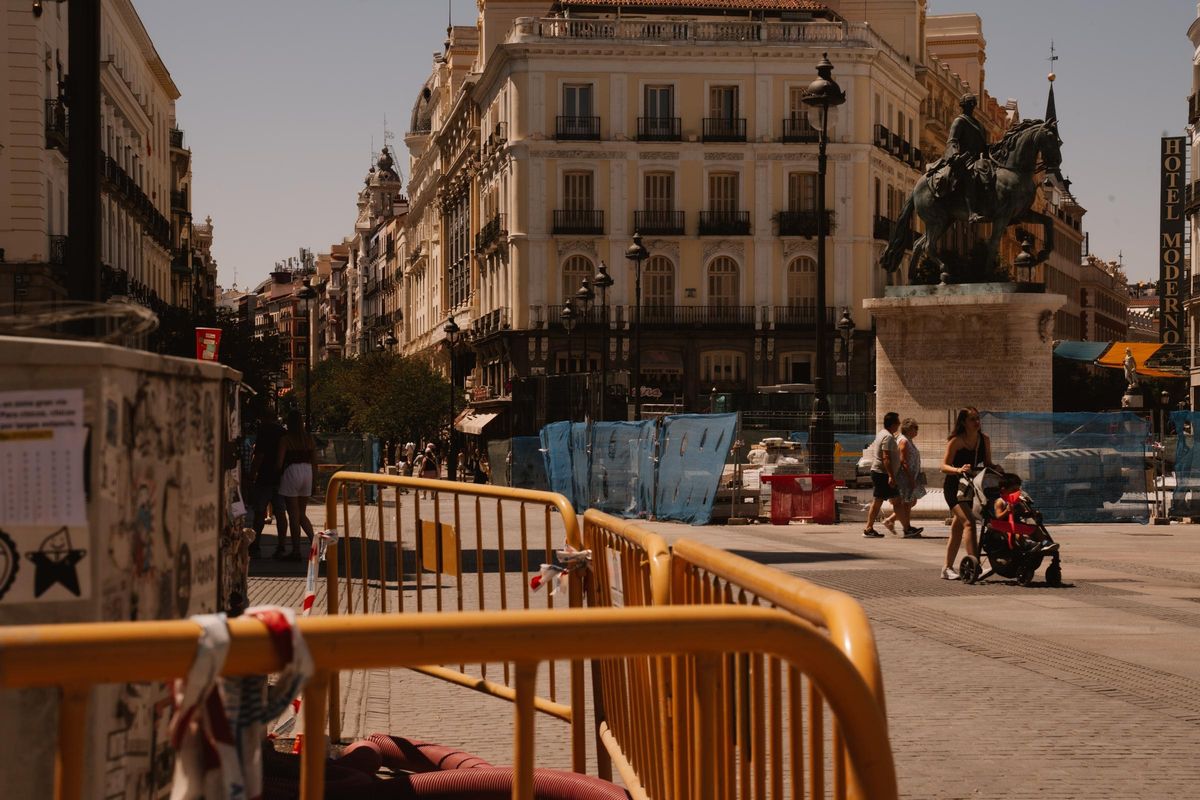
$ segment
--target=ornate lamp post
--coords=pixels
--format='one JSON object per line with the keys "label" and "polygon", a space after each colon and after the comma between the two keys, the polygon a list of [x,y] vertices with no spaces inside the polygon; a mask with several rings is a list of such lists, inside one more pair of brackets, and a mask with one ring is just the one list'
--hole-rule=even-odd
{"label": "ornate lamp post", "polygon": [[625,257],[634,262],[635,270],[635,293],[632,365],[631,386],[634,396],[634,417],[636,421],[641,421],[641,377],[640,370],[641,364],[640,341],[641,319],[640,309],[641,293],[641,272],[642,264],[650,255],[648,251],[643,245],[640,233],[635,231],[631,244],[627,249]]}
{"label": "ornate lamp post", "polygon": [[456,372],[455,355],[455,349],[461,330],[455,321],[453,315],[449,315],[443,329],[445,336],[449,355],[450,371],[449,416],[448,450],[446,462],[447,466],[447,480],[455,480],[457,453],[455,447],[456,441],[454,423],[454,405]]}
{"label": "ornate lamp post", "polygon": [[317,294],[310,284],[310,278],[305,278],[301,289],[296,292],[296,297],[304,301],[305,305],[305,424],[307,431],[312,431],[311,400],[311,355],[313,326],[311,316],[311,302]]}
{"label": "ornate lamp post", "polygon": [[825,384],[827,362],[825,312],[826,272],[826,212],[825,208],[827,157],[827,129],[829,109],[845,103],[845,95],[832,78],[833,66],[825,53],[817,66],[818,78],[809,85],[803,97],[804,104],[820,109],[820,120],[818,152],[817,222],[816,314],[817,318],[815,343],[816,355],[813,372],[814,395],[809,430],[810,470],[817,474],[832,474],[834,449],[832,423]]}
{"label": "ornate lamp post", "polygon": [[[590,375],[590,357],[587,334],[588,314],[595,297],[595,291],[591,288],[590,279],[586,277],[582,279],[580,288],[576,293],[577,306],[582,324],[582,343],[583,347],[582,372],[586,375]],[[585,392],[584,415],[585,422],[591,417],[591,392]]]}
{"label": "ornate lamp post", "polygon": [[[571,375],[573,371],[572,364],[573,355],[572,338],[572,332],[578,320],[578,316],[572,299],[568,297],[562,308],[560,316],[567,335],[567,350],[565,374]],[[568,391],[568,414],[570,421],[574,421],[574,403],[569,386]]]}
{"label": "ornate lamp post", "polygon": [[845,384],[845,392],[848,397],[850,393],[850,362],[852,357],[853,337],[856,326],[849,313],[848,308],[843,308],[842,315],[837,325],[842,341],[842,361],[844,366]]}
{"label": "ornate lamp post", "polygon": [[614,283],[613,278],[608,274],[605,262],[600,261],[597,273],[592,279],[592,286],[600,291],[601,315],[602,328],[601,381],[599,408],[599,417],[602,421],[606,415],[605,405],[607,393],[608,354],[609,346],[609,319],[607,299],[607,291]]}

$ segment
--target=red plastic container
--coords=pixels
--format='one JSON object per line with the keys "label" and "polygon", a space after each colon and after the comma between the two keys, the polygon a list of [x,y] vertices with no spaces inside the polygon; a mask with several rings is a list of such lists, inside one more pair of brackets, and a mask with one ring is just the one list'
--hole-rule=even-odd
{"label": "red plastic container", "polygon": [[836,520],[835,487],[844,486],[844,481],[835,480],[833,475],[773,475],[761,476],[771,487],[771,523],[777,525],[785,525],[794,519],[821,524],[834,524]]}

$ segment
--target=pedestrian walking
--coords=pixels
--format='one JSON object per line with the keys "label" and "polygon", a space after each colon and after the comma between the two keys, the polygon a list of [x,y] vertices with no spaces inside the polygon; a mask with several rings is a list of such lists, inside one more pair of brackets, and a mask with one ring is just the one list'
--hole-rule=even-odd
{"label": "pedestrian walking", "polygon": [[896,435],[900,426],[900,415],[892,410],[884,415],[883,428],[878,432],[869,449],[872,460],[870,472],[873,486],[873,500],[869,509],[863,536],[867,538],[882,538],[883,534],[874,529],[874,525],[883,503],[897,496],[896,473],[899,467],[899,453]]}
{"label": "pedestrian walking", "polygon": [[250,557],[261,556],[260,539],[266,523],[268,505],[272,506],[277,532],[277,549],[283,546],[288,534],[288,518],[283,498],[279,493],[280,471],[277,465],[279,443],[285,432],[273,410],[266,410],[261,413],[251,463],[252,498],[254,539],[249,548]]}
{"label": "pedestrian walking", "polygon": [[304,426],[300,413],[294,410],[288,413],[287,424],[288,430],[280,440],[277,458],[278,467],[281,471],[279,494],[283,496],[289,520],[292,546],[290,551],[286,550],[282,539],[274,557],[280,559],[301,560],[300,537],[302,531],[312,545],[314,538],[314,528],[306,513],[307,499],[312,496],[316,477],[316,441]]}
{"label": "pedestrian walking", "polygon": [[998,468],[991,460],[990,438],[982,432],[979,411],[972,407],[965,407],[958,412],[954,428],[949,436],[941,470],[944,475],[944,496],[952,515],[952,521],[945,562],[940,576],[947,580],[957,580],[959,575],[953,566],[964,535],[966,533],[966,549],[969,556],[978,560],[976,523],[971,508],[971,491],[969,481],[973,472],[980,467]]}
{"label": "pedestrian walking", "polygon": [[918,500],[926,494],[924,473],[922,471],[920,451],[915,442],[920,427],[914,418],[906,418],[901,423],[897,442],[900,466],[896,473],[898,495],[891,500],[893,513],[883,520],[883,524],[891,533],[896,534],[896,521],[901,523],[904,538],[920,538],[923,528],[911,526],[912,511]]}
{"label": "pedestrian walking", "polygon": [[[439,465],[434,445],[431,441],[427,445],[419,461],[418,473],[420,478],[435,480],[440,477]],[[433,497],[433,492],[426,492],[426,497]]]}

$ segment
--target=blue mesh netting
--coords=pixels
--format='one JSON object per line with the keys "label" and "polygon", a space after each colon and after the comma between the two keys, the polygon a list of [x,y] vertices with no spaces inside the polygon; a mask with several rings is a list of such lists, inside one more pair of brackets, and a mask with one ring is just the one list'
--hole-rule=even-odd
{"label": "blue mesh netting", "polygon": [[1173,517],[1200,517],[1200,448],[1194,435],[1200,423],[1200,413],[1185,411],[1176,411],[1171,414],[1171,427],[1176,439],[1174,454],[1174,468],[1175,484],[1170,503],[1169,515]]}
{"label": "blue mesh netting", "polygon": [[541,440],[550,488],[570,498],[578,510],[592,507],[625,517],[653,516],[698,524],[707,524],[737,424],[737,414],[672,416],[659,421],[579,423],[555,422],[542,428]]}
{"label": "blue mesh netting", "polygon": [[1148,421],[1131,412],[1099,413],[1047,413],[991,412],[983,414],[983,429],[992,442],[992,461],[1023,477],[1024,487],[1048,523],[1073,523],[1103,521],[1125,521],[1148,522],[1150,510],[1145,473],[1146,445],[1150,430]]}

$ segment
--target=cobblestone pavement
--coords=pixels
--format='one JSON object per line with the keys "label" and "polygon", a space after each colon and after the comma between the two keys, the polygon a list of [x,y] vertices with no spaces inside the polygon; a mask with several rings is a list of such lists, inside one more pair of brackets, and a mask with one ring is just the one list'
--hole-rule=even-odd
{"label": "cobblestone pavement", "polygon": [[[977,587],[938,580],[947,529],[931,524],[922,540],[863,540],[856,525],[704,527],[648,523],[670,541],[687,536],[857,597],[873,622],[884,670],[891,737],[904,798],[1200,798],[1200,546],[1197,526],[1082,525],[1053,528],[1062,546],[1065,587],[1047,588],[1039,578],[1028,588],[995,579]],[[466,699],[463,690],[405,670],[344,676],[344,729],[348,735],[384,730],[461,746],[497,763],[511,762],[511,706],[480,695]],[[300,604],[300,566],[257,560],[252,581],[252,601]],[[538,723],[539,762],[547,766],[569,766],[567,731],[565,724],[543,716]],[[515,517],[505,510],[507,563],[519,558]],[[495,546],[496,513],[483,509],[483,547]],[[545,543],[540,509],[529,516],[538,549]],[[521,589],[509,574],[506,583],[510,605],[520,603]],[[495,608],[498,583],[492,583],[483,599]],[[411,611],[416,591],[409,580],[403,593]],[[559,699],[566,691],[566,675],[560,670]],[[324,515],[315,507],[310,515],[319,527]],[[449,501],[443,500],[443,519],[452,519]],[[465,527],[474,537],[473,516]]]}

